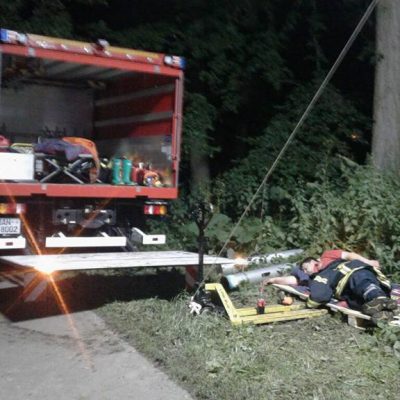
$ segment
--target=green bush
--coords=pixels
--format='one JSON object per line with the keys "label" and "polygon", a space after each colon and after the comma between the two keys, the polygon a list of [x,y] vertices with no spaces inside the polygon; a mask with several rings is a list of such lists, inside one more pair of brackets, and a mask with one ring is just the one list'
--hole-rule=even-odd
{"label": "green bush", "polygon": [[[343,158],[340,168],[332,165],[321,171],[315,181],[305,184],[299,183],[291,196],[287,195],[278,214],[265,216],[246,216],[235,230],[233,236],[228,238],[237,221],[217,210],[206,231],[209,252],[218,253],[229,238],[229,247],[248,254],[254,252],[267,252],[273,250],[301,247],[307,249],[310,255],[318,255],[326,248],[340,248],[361,253],[369,257],[380,260],[383,270],[396,280],[400,280],[400,220],[397,213],[400,208],[400,182],[395,175],[383,174],[368,166],[360,166]],[[166,231],[169,238],[169,248],[196,250],[198,230],[196,224],[191,218],[191,210],[195,201],[192,196],[183,196],[180,200],[174,203],[170,211],[170,217],[155,229]]]}
{"label": "green bush", "polygon": [[294,215],[287,227],[287,242],[292,245],[309,247],[312,252],[319,253],[325,248],[336,247],[347,249],[365,254],[370,257],[379,259],[385,272],[392,275],[400,276],[400,221],[397,216],[400,205],[400,183],[395,175],[383,174],[368,166],[353,165],[344,166],[339,180],[326,178],[315,181],[298,190],[292,200],[291,214]]}
{"label": "green bush", "polygon": [[[286,202],[298,185],[299,180],[311,181],[315,180],[321,167],[331,163],[337,158],[337,154],[344,156],[351,157],[352,153],[351,148],[354,144],[353,137],[354,132],[362,133],[369,129],[369,124],[366,118],[360,113],[352,102],[348,100],[333,86],[329,86],[298,132],[272,175],[266,187],[253,204],[250,211],[251,215],[259,214],[263,208],[275,216],[281,210],[281,204]],[[313,95],[318,87],[319,81],[305,84],[296,88],[288,97],[286,103],[282,106],[260,136],[251,138],[247,140],[252,149],[246,156],[236,162],[236,166],[221,176],[216,185],[224,188],[220,191],[221,211],[234,218],[239,216],[246,206],[275,160]]]}
{"label": "green bush", "polygon": [[378,348],[382,348],[386,353],[391,354],[400,359],[400,326],[391,326],[384,322],[380,322],[377,329],[374,331],[374,335],[372,338]]}

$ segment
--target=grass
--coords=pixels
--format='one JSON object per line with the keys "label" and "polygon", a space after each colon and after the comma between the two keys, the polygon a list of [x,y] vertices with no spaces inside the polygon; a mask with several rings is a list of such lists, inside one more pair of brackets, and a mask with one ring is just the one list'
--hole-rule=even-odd
{"label": "grass", "polygon": [[[171,300],[155,298],[139,299],[126,302],[117,301],[99,308],[98,312],[112,328],[190,392],[195,399],[263,400],[268,399],[311,399],[315,400],[358,399],[397,399],[400,392],[399,361],[389,348],[376,345],[376,335],[356,330],[341,321],[339,317],[329,315],[313,319],[266,325],[233,327],[228,320],[215,315],[191,316],[188,310],[189,295],[182,294]],[[255,304],[257,295],[250,292],[231,294],[238,308],[245,304]],[[267,299],[275,303],[274,294],[268,292]]]}

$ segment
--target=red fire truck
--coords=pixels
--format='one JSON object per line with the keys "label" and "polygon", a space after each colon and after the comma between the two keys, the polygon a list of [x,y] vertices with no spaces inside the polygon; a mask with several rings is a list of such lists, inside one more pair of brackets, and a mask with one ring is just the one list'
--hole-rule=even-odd
{"label": "red fire truck", "polygon": [[61,249],[94,249],[97,253],[101,247],[133,250],[134,242],[159,244],[165,241],[165,235],[146,235],[143,231],[144,221],[150,215],[164,215],[167,211],[167,201],[177,197],[181,134],[184,58],[164,54],[113,47],[104,40],[89,43],[21,33],[1,28],[0,36],[0,252],[4,255],[16,253],[29,254],[59,253]]}

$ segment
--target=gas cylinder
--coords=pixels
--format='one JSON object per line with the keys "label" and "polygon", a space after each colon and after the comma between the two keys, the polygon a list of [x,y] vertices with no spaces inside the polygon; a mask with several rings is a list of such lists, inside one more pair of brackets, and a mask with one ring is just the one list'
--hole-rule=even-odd
{"label": "gas cylinder", "polygon": [[141,162],[137,163],[139,164],[133,166],[131,174],[131,180],[139,185],[143,185],[144,173],[144,164]]}
{"label": "gas cylinder", "polygon": [[120,185],[124,183],[123,182],[121,178],[121,171],[122,163],[121,159],[117,158],[114,158],[112,161],[112,184],[116,185]]}
{"label": "gas cylinder", "polygon": [[132,182],[131,180],[132,164],[131,160],[127,159],[123,159],[122,162],[122,178],[123,184],[128,185],[135,185],[135,182]]}

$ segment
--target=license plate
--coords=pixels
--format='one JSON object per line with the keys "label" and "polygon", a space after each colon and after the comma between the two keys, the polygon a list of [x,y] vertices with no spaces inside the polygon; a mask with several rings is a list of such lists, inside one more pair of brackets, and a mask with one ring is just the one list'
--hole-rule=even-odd
{"label": "license plate", "polygon": [[0,235],[9,235],[20,234],[21,228],[21,223],[20,219],[16,218],[0,218]]}

